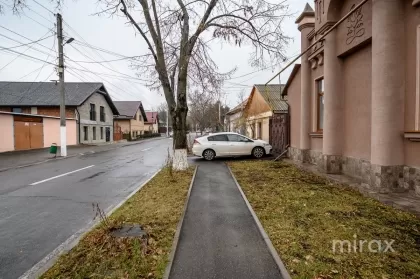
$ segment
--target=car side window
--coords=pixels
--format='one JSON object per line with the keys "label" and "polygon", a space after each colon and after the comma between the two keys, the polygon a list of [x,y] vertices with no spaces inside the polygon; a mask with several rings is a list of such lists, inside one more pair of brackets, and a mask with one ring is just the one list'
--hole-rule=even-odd
{"label": "car side window", "polygon": [[[209,137],[208,140],[209,141],[228,141],[228,139],[226,135],[214,135],[216,136]],[[211,138],[213,139],[210,139]]]}
{"label": "car side window", "polygon": [[247,138],[246,138],[242,136],[237,136],[241,139],[238,140],[241,142],[253,142]]}
{"label": "car side window", "polygon": [[242,136],[233,134],[228,134],[227,136],[230,142],[250,142],[250,140]]}
{"label": "car side window", "polygon": [[229,141],[232,142],[241,142],[240,136],[233,134],[228,134],[227,136]]}

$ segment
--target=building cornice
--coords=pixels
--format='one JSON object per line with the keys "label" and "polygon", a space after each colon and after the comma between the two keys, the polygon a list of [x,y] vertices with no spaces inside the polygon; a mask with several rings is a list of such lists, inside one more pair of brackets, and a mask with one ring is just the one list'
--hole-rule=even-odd
{"label": "building cornice", "polygon": [[299,25],[298,28],[299,31],[301,31],[306,28],[314,28],[315,26],[315,24],[313,23],[311,23],[307,22],[309,23],[304,23]]}
{"label": "building cornice", "polygon": [[328,21],[330,22],[327,22],[323,25],[317,30],[317,34],[322,34],[331,28],[335,23],[336,22],[334,22]]}
{"label": "building cornice", "polygon": [[314,27],[312,31],[308,33],[307,38],[308,40],[312,40],[312,39],[315,35],[316,34],[315,29]]}

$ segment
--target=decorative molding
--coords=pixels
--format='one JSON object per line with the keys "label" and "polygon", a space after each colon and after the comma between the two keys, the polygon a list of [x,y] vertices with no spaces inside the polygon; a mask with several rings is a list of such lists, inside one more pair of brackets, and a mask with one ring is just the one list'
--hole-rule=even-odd
{"label": "decorative molding", "polygon": [[331,28],[336,22],[328,21],[330,22],[327,22],[318,29],[317,34],[321,34],[321,35]]}
{"label": "decorative molding", "polygon": [[312,69],[316,69],[317,67],[317,58],[312,58],[311,60],[310,58],[311,67]]}
{"label": "decorative molding", "polygon": [[324,64],[324,53],[322,52],[320,53],[316,56],[318,61],[318,65],[321,66]]}
{"label": "decorative molding", "polygon": [[301,31],[306,28],[314,28],[315,24],[311,22],[307,22],[309,23],[304,23],[299,25],[298,28],[299,31]]}
{"label": "decorative molding", "polygon": [[415,6],[419,6],[420,4],[420,0],[413,0],[413,1],[412,5]]}
{"label": "decorative molding", "polygon": [[[365,33],[365,29],[363,21],[362,5],[359,9],[355,10],[352,14],[347,20],[347,33],[346,44],[349,45],[357,38],[362,37]],[[355,7],[355,5],[356,4],[352,5],[350,10],[353,10]]]}
{"label": "decorative molding", "polygon": [[312,138],[323,138],[323,132],[312,132],[314,133],[309,133],[309,136]]}
{"label": "decorative molding", "polygon": [[420,142],[420,131],[408,131],[410,132],[405,132],[404,134],[404,138],[409,139],[407,140],[413,141]]}
{"label": "decorative molding", "polygon": [[311,32],[308,33],[307,38],[308,40],[312,40],[312,39],[315,35],[315,29],[314,27],[311,31]]}
{"label": "decorative molding", "polygon": [[314,51],[308,56],[308,60],[310,60],[317,57],[319,54],[324,52],[323,45],[322,47]]}

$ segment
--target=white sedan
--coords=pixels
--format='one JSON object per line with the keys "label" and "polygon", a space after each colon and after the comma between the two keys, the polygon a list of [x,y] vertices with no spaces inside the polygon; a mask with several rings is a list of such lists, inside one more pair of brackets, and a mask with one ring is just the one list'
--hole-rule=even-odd
{"label": "white sedan", "polygon": [[256,158],[260,158],[267,154],[270,154],[272,147],[270,144],[262,140],[253,140],[237,133],[225,132],[220,133],[215,133],[205,136],[197,138],[194,141],[192,150],[194,155],[202,157],[206,160],[210,161],[217,157],[225,157],[251,155]]}

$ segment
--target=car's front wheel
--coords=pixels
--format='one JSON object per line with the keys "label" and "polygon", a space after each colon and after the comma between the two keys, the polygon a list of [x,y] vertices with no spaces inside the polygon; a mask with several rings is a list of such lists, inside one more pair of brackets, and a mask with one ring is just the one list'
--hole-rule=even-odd
{"label": "car's front wheel", "polygon": [[261,147],[255,147],[252,152],[253,157],[258,159],[263,157],[265,153],[264,149]]}
{"label": "car's front wheel", "polygon": [[208,161],[210,161],[214,159],[216,155],[214,151],[210,149],[208,149],[204,151],[203,154],[203,158]]}

